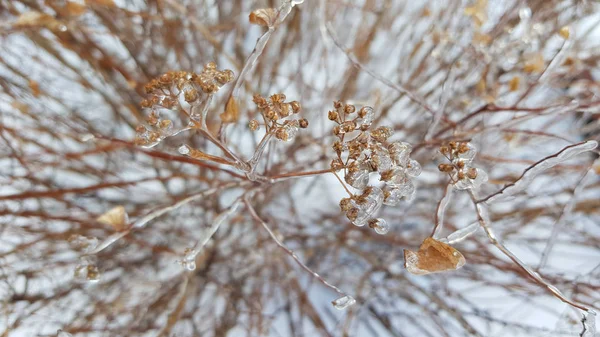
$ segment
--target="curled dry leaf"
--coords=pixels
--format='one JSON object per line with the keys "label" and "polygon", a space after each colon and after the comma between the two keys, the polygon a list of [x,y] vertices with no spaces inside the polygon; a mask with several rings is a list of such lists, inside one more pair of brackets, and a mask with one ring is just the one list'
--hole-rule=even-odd
{"label": "curled dry leaf", "polygon": [[466,262],[464,257],[458,250],[447,244],[428,237],[423,242],[417,252],[415,252],[408,250],[404,250],[405,268],[411,273],[417,275],[424,275],[432,273],[454,270],[461,268]]}
{"label": "curled dry leaf", "polygon": [[271,27],[275,24],[277,16],[277,10],[273,8],[268,8],[264,9],[259,9],[254,11],[249,15],[249,19],[250,23],[261,26]]}
{"label": "curled dry leaf", "polygon": [[113,208],[97,218],[97,221],[111,226],[117,231],[121,231],[125,229],[129,221],[128,215],[125,210],[124,206],[118,206]]}
{"label": "curled dry leaf", "polygon": [[239,119],[239,109],[238,104],[234,96],[231,96],[227,102],[226,104],[225,111],[219,115],[223,123],[234,123],[238,121]]}

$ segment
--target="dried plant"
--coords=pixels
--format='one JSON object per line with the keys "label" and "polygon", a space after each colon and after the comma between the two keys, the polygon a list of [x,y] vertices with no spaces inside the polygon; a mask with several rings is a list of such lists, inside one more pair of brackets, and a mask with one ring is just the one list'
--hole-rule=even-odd
{"label": "dried plant", "polygon": [[600,221],[598,144],[600,103],[600,6],[596,1],[558,0],[344,1],[38,0],[0,0],[0,304],[0,336],[130,336],[595,336],[595,312],[600,308]]}

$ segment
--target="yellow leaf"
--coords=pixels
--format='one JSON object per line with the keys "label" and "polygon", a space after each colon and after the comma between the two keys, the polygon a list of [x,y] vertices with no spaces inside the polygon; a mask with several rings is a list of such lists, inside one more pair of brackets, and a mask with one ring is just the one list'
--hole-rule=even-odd
{"label": "yellow leaf", "polygon": [[567,39],[569,38],[570,34],[570,28],[568,26],[564,26],[559,30],[559,34],[562,38]]}
{"label": "yellow leaf", "polygon": [[98,222],[112,226],[116,231],[121,231],[125,229],[129,221],[128,216],[123,206],[117,206],[97,218]]}
{"label": "yellow leaf", "polygon": [[520,78],[517,76],[515,76],[510,80],[509,85],[509,90],[512,92],[517,91],[519,87],[520,83]]}

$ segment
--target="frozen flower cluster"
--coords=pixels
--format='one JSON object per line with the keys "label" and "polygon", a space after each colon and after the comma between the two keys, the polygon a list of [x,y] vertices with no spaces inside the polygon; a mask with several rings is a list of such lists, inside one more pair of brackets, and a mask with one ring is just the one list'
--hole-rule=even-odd
{"label": "frozen flower cluster", "polygon": [[438,165],[438,169],[442,172],[448,173],[450,176],[455,188],[459,190],[463,190],[477,188],[483,183],[487,181],[488,177],[486,172],[480,168],[476,168],[471,165],[477,152],[476,148],[472,144],[465,142],[451,142],[440,147],[440,152],[451,162]]}
{"label": "frozen flower cluster", "polygon": [[149,82],[145,87],[148,98],[141,102],[142,108],[150,109],[150,113],[146,119],[147,125],[137,126],[135,142],[139,146],[150,147],[154,146],[164,139],[177,131],[173,131],[173,122],[168,119],[161,119],[160,114],[161,110],[182,111],[189,117],[191,123],[202,123],[206,108],[210,101],[210,97],[217,92],[224,85],[232,81],[234,77],[232,70],[218,70],[215,62],[208,62],[200,73],[181,71],[174,71],[168,72]]}
{"label": "frozen flower cluster", "polygon": [[[299,113],[301,109],[301,104],[297,101],[285,102],[286,98],[284,94],[281,93],[272,95],[267,99],[259,95],[253,96],[253,101],[256,105],[259,112],[262,116],[268,133],[272,133],[279,141],[290,141],[295,138],[299,129],[308,127],[308,122],[305,118],[295,119],[290,117]],[[249,121],[249,128],[253,131],[257,130],[261,124],[256,120]]]}
{"label": "frozen flower cluster", "polygon": [[[415,186],[412,180],[421,173],[421,165],[415,160],[409,158],[413,147],[405,142],[388,142],[393,133],[391,127],[383,126],[371,129],[375,114],[373,108],[366,106],[357,111],[355,106],[336,101],[334,105],[334,110],[329,111],[328,118],[338,124],[333,130],[333,134],[338,138],[332,146],[338,157],[332,161],[331,168],[335,171],[344,170],[346,183],[358,190],[355,194],[340,201],[340,207],[350,221],[357,226],[363,226],[367,224],[379,234],[386,234],[390,229],[385,219],[374,217],[383,204],[396,207],[403,199],[411,200],[415,193]],[[375,174],[379,174],[379,181],[384,184],[370,185],[370,177]]]}

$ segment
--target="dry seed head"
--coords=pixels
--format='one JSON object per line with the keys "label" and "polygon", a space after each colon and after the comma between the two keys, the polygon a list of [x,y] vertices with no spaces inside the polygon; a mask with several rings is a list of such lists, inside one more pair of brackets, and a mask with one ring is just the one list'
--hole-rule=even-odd
{"label": "dry seed head", "polygon": [[293,113],[299,113],[301,109],[301,104],[297,101],[293,101],[291,102],[290,102]]}
{"label": "dry seed head", "polygon": [[341,198],[339,205],[341,210],[345,212],[350,210],[352,207],[352,200],[349,198],[343,198],[342,200]]}
{"label": "dry seed head", "polygon": [[169,129],[172,125],[172,121],[167,119],[161,121],[159,127],[162,129]]}
{"label": "dry seed head", "polygon": [[347,121],[342,124],[342,128],[345,133],[348,133],[354,131],[356,128],[356,123],[353,121]]}
{"label": "dry seed head", "polygon": [[304,129],[308,127],[309,123],[307,119],[305,118],[303,118],[298,120],[299,122],[299,126]]}
{"label": "dry seed head", "polygon": [[393,130],[389,127],[385,126],[381,126],[376,129],[371,133],[371,137],[377,141],[378,142],[382,143],[386,141],[393,133]]}
{"label": "dry seed head", "polygon": [[280,114],[282,118],[288,117],[291,113],[292,110],[290,104],[286,103],[282,103],[280,107]]}
{"label": "dry seed head", "polygon": [[259,124],[257,120],[254,119],[250,121],[248,125],[250,130],[253,131],[254,131],[258,130],[259,126]]}
{"label": "dry seed head", "polygon": [[281,93],[277,94],[273,94],[270,98],[271,102],[275,104],[279,103],[283,103],[284,102],[286,98],[285,94]]}
{"label": "dry seed head", "polygon": [[335,109],[339,109],[343,107],[345,105],[340,101],[335,101],[334,100],[333,105]]}
{"label": "dry seed head", "polygon": [[450,164],[439,164],[438,167],[439,171],[443,172],[448,173],[452,172],[454,169],[454,167]]}
{"label": "dry seed head", "polygon": [[338,113],[335,111],[332,110],[328,112],[328,119],[333,121],[337,121],[339,117]]}
{"label": "dry seed head", "polygon": [[185,101],[189,103],[197,100],[198,98],[198,93],[196,89],[191,88],[189,89],[184,91],[184,97]]}
{"label": "dry seed head", "polygon": [[344,109],[344,112],[347,114],[351,114],[355,112],[355,106],[353,105],[346,105]]}
{"label": "dry seed head", "polygon": [[332,160],[330,165],[331,169],[335,171],[339,171],[339,170],[343,169],[344,165],[341,159],[337,158]]}
{"label": "dry seed head", "polygon": [[289,135],[287,131],[286,130],[282,128],[278,128],[276,131],[275,135],[277,139],[284,141],[286,141],[289,139]]}
{"label": "dry seed head", "polygon": [[472,167],[468,169],[466,175],[469,179],[476,179],[478,174],[477,173],[477,169]]}
{"label": "dry seed head", "polygon": [[349,220],[352,221],[356,220],[360,212],[359,208],[353,207],[346,211],[346,215]]}

